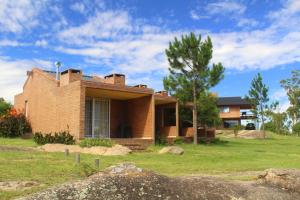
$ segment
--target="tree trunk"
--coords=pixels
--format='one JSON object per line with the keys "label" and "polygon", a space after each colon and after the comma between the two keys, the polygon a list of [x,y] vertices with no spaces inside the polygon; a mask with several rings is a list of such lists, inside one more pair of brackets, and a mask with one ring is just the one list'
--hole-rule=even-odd
{"label": "tree trunk", "polygon": [[193,87],[193,123],[194,139],[194,144],[198,144],[198,140],[197,129],[198,128],[197,121],[197,105],[196,90],[196,86],[194,82]]}
{"label": "tree trunk", "polygon": [[265,130],[264,121],[263,107],[261,103],[260,107],[261,109],[261,118],[262,124],[263,138],[266,138]]}

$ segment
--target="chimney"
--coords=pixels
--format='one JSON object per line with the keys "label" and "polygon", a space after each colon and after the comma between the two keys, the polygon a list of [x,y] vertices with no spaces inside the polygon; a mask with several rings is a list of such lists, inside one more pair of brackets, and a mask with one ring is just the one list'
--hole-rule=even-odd
{"label": "chimney", "polygon": [[168,92],[166,91],[159,91],[155,93],[158,94],[162,96],[168,96]]}
{"label": "chimney", "polygon": [[139,85],[135,85],[134,87],[143,88],[147,88],[147,85],[141,84],[137,84]]}
{"label": "chimney", "polygon": [[73,69],[69,69],[67,70],[66,70],[62,72],[61,71],[60,82],[60,86],[68,85],[69,83],[83,79],[82,78],[82,72],[81,70]]}
{"label": "chimney", "polygon": [[125,86],[125,75],[123,74],[111,74],[104,77],[104,80],[105,78],[104,82],[107,83],[116,85]]}
{"label": "chimney", "polygon": [[56,80],[59,81],[60,77],[60,72],[61,62],[57,61],[56,63],[55,61],[56,71]]}

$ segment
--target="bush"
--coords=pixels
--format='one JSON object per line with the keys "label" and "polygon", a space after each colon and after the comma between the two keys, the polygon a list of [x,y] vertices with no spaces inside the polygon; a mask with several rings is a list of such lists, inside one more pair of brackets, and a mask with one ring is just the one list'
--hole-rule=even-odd
{"label": "bush", "polygon": [[272,121],[270,121],[264,124],[264,126],[265,130],[268,131],[272,131],[270,132],[276,133],[276,127]]}
{"label": "bush", "polygon": [[245,127],[241,125],[234,125],[232,128],[232,129],[234,132],[235,137],[239,136],[238,135],[238,133],[240,130],[244,130]]}
{"label": "bush", "polygon": [[18,112],[14,109],[11,109],[9,112],[0,118],[0,137],[18,137],[30,132],[31,132],[31,128],[30,124],[23,113],[16,113]]}
{"label": "bush", "polygon": [[295,134],[299,136],[300,136],[300,122],[296,123],[292,128],[293,134]]}
{"label": "bush", "polygon": [[81,146],[79,147],[86,147],[99,146],[112,147],[114,143],[113,142],[112,140],[108,139],[91,138],[87,138],[82,140],[81,140],[79,145]]}
{"label": "bush", "polygon": [[93,168],[93,167],[86,163],[80,163],[80,164],[75,167],[77,168],[75,168],[78,173],[81,177],[86,177],[90,176],[96,172],[97,172],[97,170]]}
{"label": "bush", "polygon": [[155,145],[162,146],[164,146],[168,143],[166,138],[161,136],[160,136],[158,137],[157,137],[155,141]]}
{"label": "bush", "polygon": [[173,143],[179,145],[179,144],[183,144],[184,143],[184,139],[180,137],[178,137],[174,139]]}
{"label": "bush", "polygon": [[43,134],[40,132],[35,133],[33,138],[36,143],[40,145],[43,145],[49,143],[57,143],[70,145],[75,143],[74,137],[71,135],[66,131],[61,131],[63,132],[54,133],[54,135],[50,134],[52,133],[44,134]]}

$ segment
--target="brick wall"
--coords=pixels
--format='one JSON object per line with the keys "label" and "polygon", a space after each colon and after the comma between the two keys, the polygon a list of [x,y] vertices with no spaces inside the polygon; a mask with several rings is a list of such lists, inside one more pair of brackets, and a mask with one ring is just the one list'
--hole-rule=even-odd
{"label": "brick wall", "polygon": [[82,107],[81,103],[84,97],[83,91],[81,90],[80,81],[77,81],[65,86],[59,87],[54,79],[39,70],[33,70],[33,73],[29,76],[24,88],[23,93],[15,96],[15,100],[14,107],[17,109],[24,109],[26,99],[28,102],[28,118],[31,124],[33,132],[41,132],[45,133],[69,130],[71,134],[78,138],[83,130],[82,124],[79,122],[82,122]]}
{"label": "brick wall", "polygon": [[133,137],[138,138],[151,138],[153,137],[154,127],[154,118],[153,114],[154,115],[153,111],[154,111],[153,107],[154,101],[152,101],[152,96],[145,96],[147,97],[136,98],[138,99],[133,99],[128,101],[128,122],[132,128],[132,131]]}
{"label": "brick wall", "polygon": [[220,112],[220,118],[240,118],[240,107],[238,106],[229,106],[229,111],[228,113],[224,113]]}
{"label": "brick wall", "polygon": [[128,123],[127,117],[127,101],[117,100],[111,99],[110,102],[110,135],[112,138],[116,138],[120,137],[119,128],[119,126],[123,124],[124,125]]}

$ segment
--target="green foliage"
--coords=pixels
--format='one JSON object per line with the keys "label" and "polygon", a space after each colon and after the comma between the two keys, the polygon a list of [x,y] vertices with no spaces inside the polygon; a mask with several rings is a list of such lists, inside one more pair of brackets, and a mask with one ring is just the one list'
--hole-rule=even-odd
{"label": "green foliage", "polygon": [[98,171],[95,169],[90,165],[86,163],[80,163],[80,164],[76,166],[77,172],[81,177],[87,177],[92,175]]}
{"label": "green foliage", "polygon": [[114,143],[113,142],[112,140],[108,139],[92,138],[86,138],[82,140],[81,140],[79,144],[82,147],[86,147],[99,146],[112,147]]}
{"label": "green foliage", "polygon": [[180,137],[178,137],[174,139],[173,143],[178,145],[183,144],[184,144],[184,138]]}
{"label": "green foliage", "polygon": [[280,81],[281,86],[285,89],[286,92],[291,105],[287,110],[287,112],[289,116],[292,120],[293,124],[299,122],[300,118],[300,70],[293,70],[292,73],[292,77],[287,79],[283,80]]}
{"label": "green foliage", "polygon": [[19,113],[20,114],[14,113],[8,113],[1,118],[0,119],[0,137],[19,137],[27,133],[31,132],[31,128],[30,123],[29,123],[24,115],[25,114]]}
{"label": "green foliage", "polygon": [[74,138],[70,133],[66,131],[61,131],[63,132],[54,133],[54,135],[50,133],[46,134],[43,134],[40,132],[35,133],[33,138],[36,143],[40,145],[42,145],[50,143],[57,143],[71,145],[71,144],[75,144],[75,142]]}
{"label": "green foliage", "polygon": [[[193,102],[193,110],[195,111],[193,117],[193,124],[196,128],[198,123],[197,116],[198,112],[197,103],[199,100],[202,93],[208,91],[212,87],[218,84],[224,77],[224,68],[221,63],[216,64],[212,64],[212,68],[208,66],[212,57],[213,49],[212,43],[210,37],[203,41],[202,40],[201,35],[196,36],[193,32],[189,35],[183,35],[179,41],[176,37],[174,41],[169,43],[168,49],[166,49],[166,53],[170,67],[169,68],[170,74],[164,78],[164,88],[173,96],[177,97],[182,105],[188,102]],[[196,134],[195,130],[194,142],[197,143]]]}
{"label": "green foliage", "polygon": [[295,124],[294,125],[292,128],[293,134],[300,136],[300,122],[299,122]]}
{"label": "green foliage", "polygon": [[240,130],[244,130],[246,128],[244,126],[237,124],[239,125],[234,125],[232,128],[232,129],[234,132],[235,137],[239,136],[238,135],[238,133]]}
{"label": "green foliage", "polygon": [[265,123],[265,129],[266,131],[270,131],[274,133],[276,133],[276,128],[273,122],[272,121],[268,121],[270,122]]}
{"label": "green foliage", "polygon": [[164,146],[168,143],[166,137],[162,136],[157,136],[155,139],[155,145],[160,146]]}
{"label": "green foliage", "polygon": [[7,102],[2,98],[0,98],[0,117],[4,115],[11,109],[12,105],[8,102]]}
{"label": "green foliage", "polygon": [[[262,129],[264,130],[265,115],[265,111],[267,108],[267,104],[269,100],[268,93],[269,90],[267,86],[263,83],[261,74],[259,72],[254,78],[251,83],[251,86],[247,96],[246,99],[252,103],[255,107],[252,111],[256,116],[260,116],[260,119],[262,123]],[[264,136],[265,138],[265,133]]]}
{"label": "green foliage", "polygon": [[288,132],[288,125],[287,127],[288,118],[287,114],[284,112],[280,112],[279,109],[279,102],[275,102],[271,104],[269,109],[267,111],[266,109],[266,114],[271,120],[272,125],[271,123],[269,126],[271,125],[272,131],[275,133],[280,134],[287,134]]}
{"label": "green foliage", "polygon": [[217,97],[209,93],[203,92],[200,96],[197,102],[198,112],[198,118],[197,116],[198,121],[202,126],[211,127],[215,127],[221,124],[221,121],[219,117],[219,110],[217,106]]}

